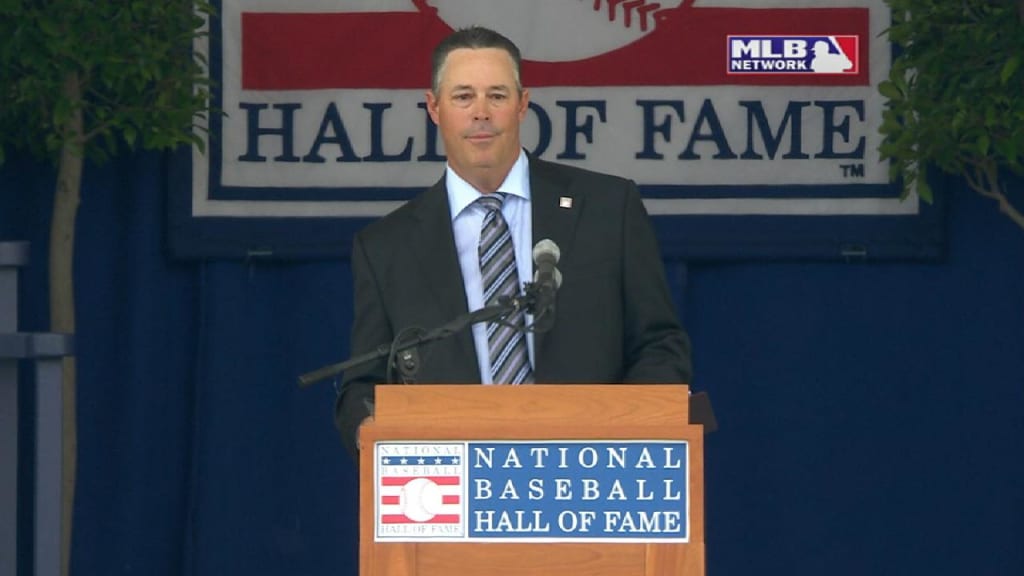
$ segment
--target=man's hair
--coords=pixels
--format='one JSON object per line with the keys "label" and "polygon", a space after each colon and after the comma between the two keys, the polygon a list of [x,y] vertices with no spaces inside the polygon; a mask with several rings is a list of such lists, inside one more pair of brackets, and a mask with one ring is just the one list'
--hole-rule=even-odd
{"label": "man's hair", "polygon": [[521,60],[521,54],[517,46],[508,38],[493,30],[478,26],[460,29],[449,35],[436,46],[432,55],[432,90],[435,96],[439,95],[440,81],[448,55],[454,50],[463,48],[476,49],[494,48],[503,50],[509,55],[513,62],[513,71],[517,90],[522,93],[522,86],[519,72]]}

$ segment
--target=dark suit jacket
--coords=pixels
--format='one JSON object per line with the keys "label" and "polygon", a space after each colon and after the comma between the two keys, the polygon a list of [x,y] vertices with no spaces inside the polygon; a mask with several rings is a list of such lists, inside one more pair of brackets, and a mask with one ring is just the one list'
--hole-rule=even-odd
{"label": "dark suit jacket", "polygon": [[[563,282],[557,293],[555,321],[549,332],[535,335],[535,381],[539,383],[688,383],[691,375],[689,341],[676,316],[653,231],[634,183],[624,179],[548,162],[529,157],[533,240],[549,238],[560,247]],[[352,255],[355,311],[351,340],[353,356],[368,352],[408,327],[435,328],[468,311],[461,271],[455,248],[444,178],[391,214],[365,228],[355,238]],[[478,383],[480,376],[471,333],[468,328],[453,337],[423,346],[418,383]],[[373,385],[386,381],[384,360],[346,371],[336,407],[336,421],[346,447],[355,455],[355,433],[373,401]],[[570,208],[559,207],[561,198],[572,199]]]}

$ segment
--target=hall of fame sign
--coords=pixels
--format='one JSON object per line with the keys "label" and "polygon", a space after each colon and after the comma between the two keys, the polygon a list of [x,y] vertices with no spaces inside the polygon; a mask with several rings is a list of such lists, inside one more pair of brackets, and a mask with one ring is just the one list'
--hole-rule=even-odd
{"label": "hall of fame sign", "polygon": [[883,33],[892,20],[885,0],[665,0],[659,1],[519,0],[212,0],[217,12],[195,50],[208,55],[214,107],[224,114],[211,114],[205,154],[197,149],[170,171],[172,252],[185,256],[336,256],[348,254],[354,231],[397,207],[442,177],[446,160],[442,138],[425,111],[424,96],[431,83],[429,53],[451,30],[473,24],[487,25],[510,37],[522,50],[522,81],[529,90],[529,107],[522,129],[522,146],[538,157],[631,178],[638,184],[666,255],[696,258],[761,255],[848,256],[847,244],[905,256],[926,255],[934,245],[933,221],[919,222],[925,210],[914,195],[903,200],[877,150],[883,138],[878,130],[886,102],[875,86],[889,75],[892,47]]}
{"label": "hall of fame sign", "polygon": [[380,442],[375,445],[375,541],[443,541],[454,542],[489,541],[548,542],[556,541],[643,542],[688,542],[690,537],[688,443],[684,441],[549,441],[503,442],[474,441],[421,443]]}

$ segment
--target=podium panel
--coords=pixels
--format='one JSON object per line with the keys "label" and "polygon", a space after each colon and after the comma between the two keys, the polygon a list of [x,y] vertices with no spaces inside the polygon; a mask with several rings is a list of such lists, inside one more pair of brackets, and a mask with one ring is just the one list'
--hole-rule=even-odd
{"label": "podium panel", "polygon": [[703,429],[688,422],[688,387],[683,385],[594,385],[562,384],[518,386],[441,385],[377,386],[375,420],[360,428],[360,576],[528,575],[533,576],[702,576],[705,572],[703,462]]}

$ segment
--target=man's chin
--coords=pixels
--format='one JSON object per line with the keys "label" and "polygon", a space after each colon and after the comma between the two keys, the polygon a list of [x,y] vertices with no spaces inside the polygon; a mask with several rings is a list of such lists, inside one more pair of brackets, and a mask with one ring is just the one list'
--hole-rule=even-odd
{"label": "man's chin", "polygon": [[488,156],[484,157],[475,158],[471,161],[470,165],[472,169],[477,170],[489,170],[494,168],[497,164],[497,163],[493,157]]}

